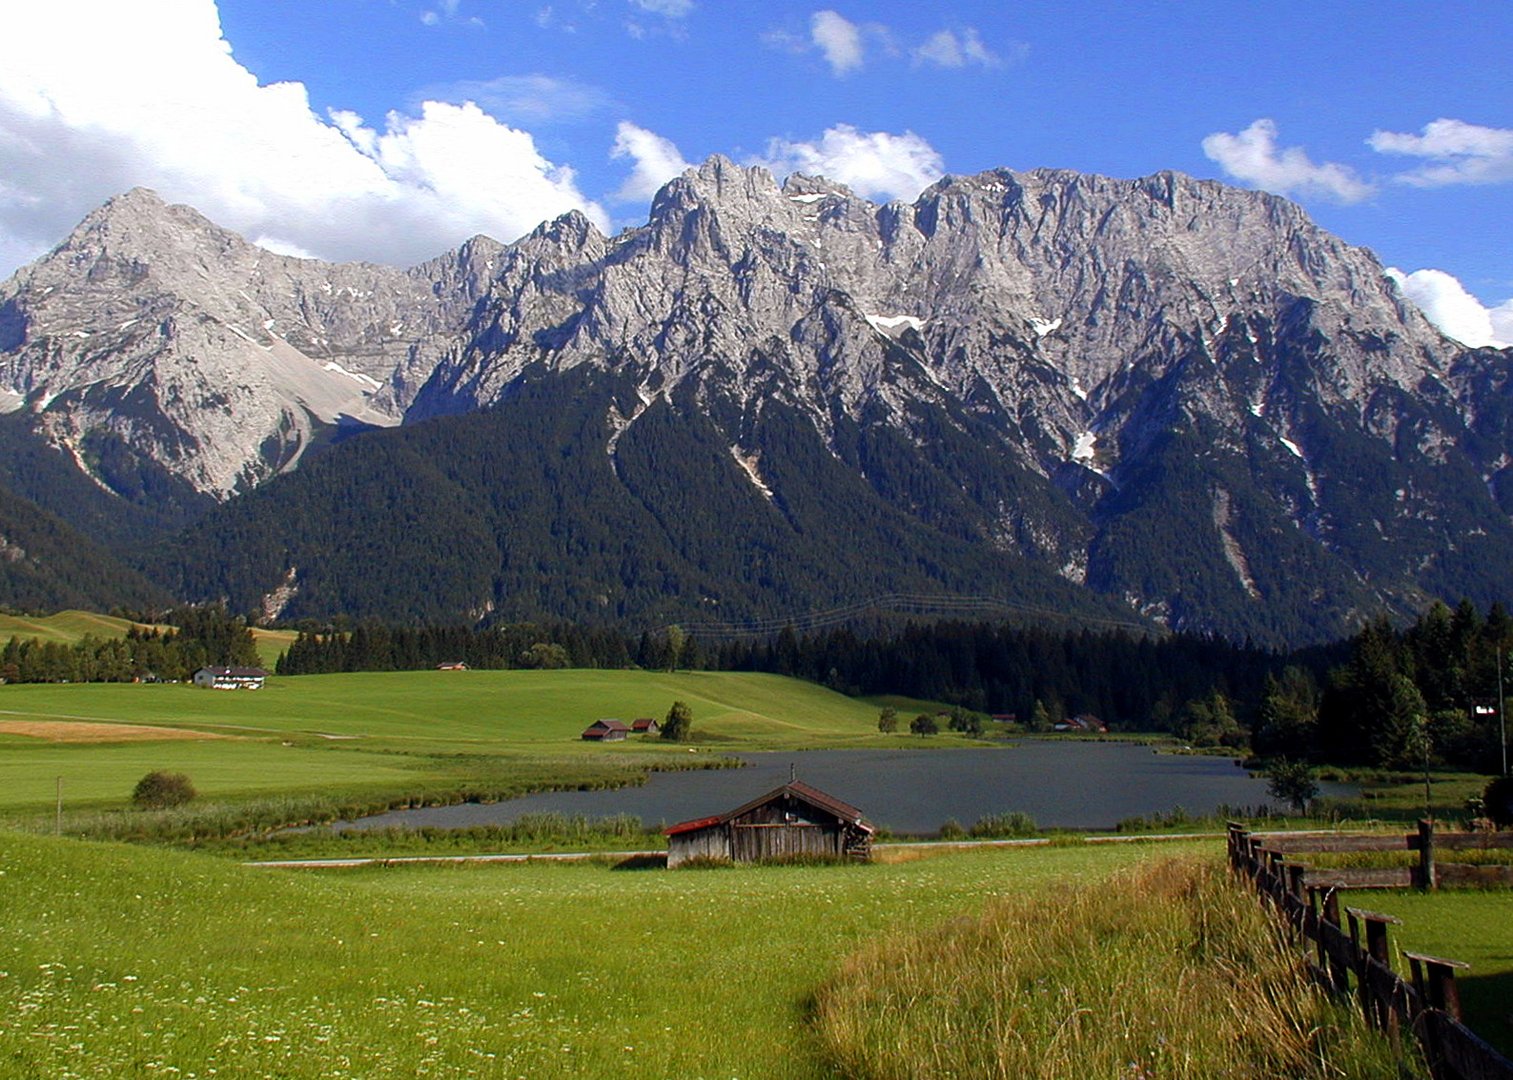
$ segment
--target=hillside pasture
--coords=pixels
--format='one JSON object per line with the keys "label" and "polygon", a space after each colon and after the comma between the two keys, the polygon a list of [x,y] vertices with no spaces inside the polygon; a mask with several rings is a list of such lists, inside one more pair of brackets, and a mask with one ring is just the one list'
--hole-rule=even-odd
{"label": "hillside pasture", "polygon": [[[271,678],[262,691],[213,691],[182,684],[31,684],[0,687],[0,734],[9,750],[0,763],[0,810],[41,810],[52,805],[58,776],[63,776],[67,806],[78,810],[123,806],[135,781],[152,768],[186,772],[206,799],[319,794],[380,806],[393,798],[448,799],[463,791],[496,798],[563,782],[595,786],[636,781],[649,766],[687,767],[721,751],[890,744],[876,732],[874,706],[795,680],[762,674],[568,670],[367,673]],[[600,717],[663,717],[674,699],[688,701],[696,719],[694,748],[646,736],[600,745],[581,740],[582,729]],[[6,732],[88,731],[94,743],[6,737]]]}
{"label": "hillside pasture", "polygon": [[78,610],[67,610],[44,616],[28,616],[0,614],[0,644],[14,637],[72,645],[88,635],[103,638],[124,637],[130,628],[166,630],[170,628],[160,626],[154,627],[113,616]]}
{"label": "hillside pasture", "polygon": [[347,736],[382,741],[391,746],[514,747],[574,744],[585,726],[600,718],[663,717],[674,699],[686,700],[693,709],[696,736],[703,742],[736,744],[742,749],[778,749],[816,745],[847,745],[877,737],[873,706],[798,680],[753,673],[565,670],[360,673],[271,678],[261,691],[212,692],[184,685],[21,685],[0,689],[0,714],[19,718],[91,720],[193,727],[204,730],[277,735]]}
{"label": "hillside pasture", "polygon": [[[131,628],[169,632],[172,626],[140,624],[123,618],[78,610],[66,610],[46,616],[21,616],[0,614],[0,644],[14,637],[73,645],[88,635],[98,638],[123,638]],[[279,657],[298,638],[295,631],[252,628],[252,632],[262,664],[271,671]]]}

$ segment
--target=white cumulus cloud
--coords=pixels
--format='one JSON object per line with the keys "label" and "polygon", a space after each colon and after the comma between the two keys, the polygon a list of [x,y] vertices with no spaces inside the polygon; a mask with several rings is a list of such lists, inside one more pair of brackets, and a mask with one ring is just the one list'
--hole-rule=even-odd
{"label": "white cumulus cloud", "polygon": [[1277,128],[1273,120],[1261,118],[1236,135],[1220,132],[1211,134],[1202,141],[1203,152],[1231,177],[1277,194],[1317,195],[1347,203],[1362,201],[1374,192],[1373,186],[1362,180],[1348,167],[1333,163],[1314,163],[1300,147],[1278,149]]}
{"label": "white cumulus cloud", "polygon": [[123,4],[115,0],[55,0],[10,11],[0,43],[0,275],[46,249],[93,207],[133,185],[151,186],[170,200],[190,203],[219,223],[281,247],[330,257],[409,264],[441,252],[480,231],[508,242],[549,217],[577,208],[607,226],[606,214],[578,190],[572,170],[544,159],[528,132],[508,127],[473,104],[422,103],[416,116],[391,113],[375,126],[344,110],[323,118],[312,110],[303,84],[262,84],[230,55],[213,0],[155,0],[150,4]]}
{"label": "white cumulus cloud", "polygon": [[621,121],[618,126],[616,139],[611,151],[612,159],[629,158],[633,163],[632,173],[614,196],[621,201],[642,201],[650,199],[662,185],[691,167],[672,141],[627,121]]}
{"label": "white cumulus cloud", "polygon": [[861,28],[833,10],[822,10],[812,14],[810,23],[811,41],[821,52],[835,75],[840,76],[862,67],[864,56]]}
{"label": "white cumulus cloud", "polygon": [[1459,184],[1488,184],[1513,180],[1513,130],[1487,127],[1452,119],[1441,118],[1426,125],[1418,135],[1377,130],[1368,138],[1367,143],[1377,152],[1424,158],[1426,165],[1397,177],[1401,181],[1425,187]]}
{"label": "white cumulus cloud", "polygon": [[1389,267],[1386,272],[1397,284],[1401,290],[1441,332],[1467,346],[1476,347],[1488,346],[1505,347],[1513,344],[1513,299],[1490,309],[1467,291],[1456,277],[1437,269],[1422,269],[1408,273]]}
{"label": "white cumulus cloud", "polygon": [[779,176],[797,172],[822,176],[843,184],[864,197],[876,200],[912,200],[945,173],[941,155],[924,139],[913,133],[863,132],[850,125],[841,124],[826,130],[819,140],[807,142],[774,139],[769,142],[765,156],[751,162],[765,166]]}

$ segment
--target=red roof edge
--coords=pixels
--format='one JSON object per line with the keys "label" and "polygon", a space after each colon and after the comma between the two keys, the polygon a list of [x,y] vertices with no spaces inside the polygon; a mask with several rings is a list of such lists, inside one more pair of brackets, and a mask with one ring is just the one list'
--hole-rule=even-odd
{"label": "red roof edge", "polygon": [[671,836],[704,828],[721,823],[722,819],[721,815],[717,815],[684,822],[667,827],[663,830],[664,835]]}

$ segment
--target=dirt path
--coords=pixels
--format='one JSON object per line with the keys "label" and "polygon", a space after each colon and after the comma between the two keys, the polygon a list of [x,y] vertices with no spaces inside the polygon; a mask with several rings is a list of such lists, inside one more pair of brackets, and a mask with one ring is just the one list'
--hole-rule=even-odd
{"label": "dirt path", "polygon": [[[371,866],[392,866],[408,864],[507,863],[538,861],[580,861],[592,859],[665,859],[666,852],[645,850],[554,853],[485,854],[443,856],[435,855],[258,861],[243,863],[249,867],[295,869],[356,868]],[[1048,837],[999,840],[972,840],[921,843],[901,842],[876,844],[873,848],[894,851],[997,847],[1033,847],[1050,845]],[[1083,837],[1082,842],[1087,844],[1223,839],[1224,833],[1196,833],[1198,834],[1096,835]]]}

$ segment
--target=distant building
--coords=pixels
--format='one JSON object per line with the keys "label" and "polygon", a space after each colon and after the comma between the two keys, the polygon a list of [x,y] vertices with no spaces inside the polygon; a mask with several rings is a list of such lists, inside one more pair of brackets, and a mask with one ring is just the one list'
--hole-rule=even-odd
{"label": "distant building", "polygon": [[463,671],[468,670],[468,665],[463,661],[448,661],[438,664],[437,670],[444,671]]}
{"label": "distant building", "polygon": [[262,668],[211,666],[200,669],[193,674],[193,684],[200,687],[222,690],[234,690],[238,689],[257,690],[263,688],[267,673]]}
{"label": "distant building", "polygon": [[653,718],[637,718],[632,725],[632,731],[637,734],[658,735],[661,730],[659,722]]}
{"label": "distant building", "polygon": [[725,814],[680,823],[665,830],[669,842],[668,867],[673,868],[691,859],[703,858],[745,863],[804,856],[868,859],[874,830],[857,809],[807,784],[794,780]]}
{"label": "distant building", "polygon": [[1094,715],[1089,713],[1083,713],[1054,725],[1054,730],[1060,732],[1073,732],[1103,734],[1108,732],[1107,725]]}
{"label": "distant building", "polygon": [[600,719],[585,729],[581,736],[583,740],[607,742],[625,740],[630,732],[630,728],[618,719]]}

